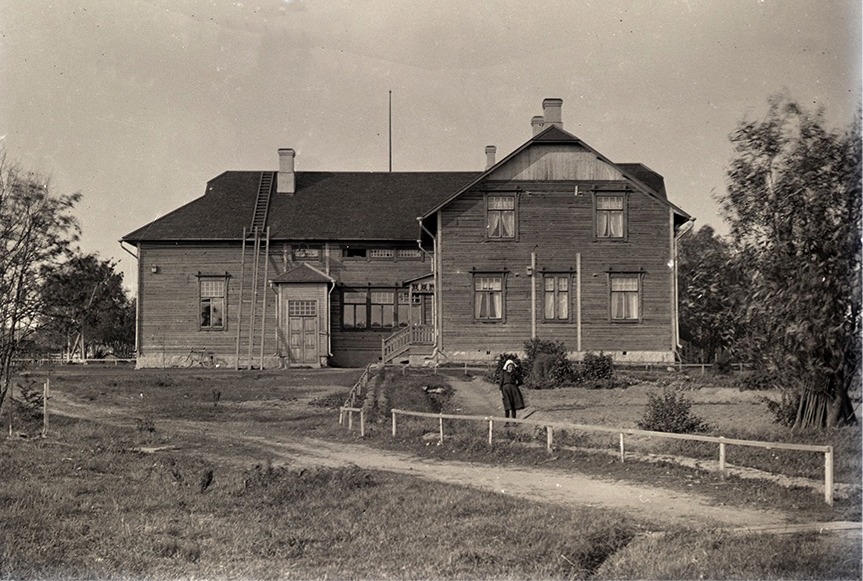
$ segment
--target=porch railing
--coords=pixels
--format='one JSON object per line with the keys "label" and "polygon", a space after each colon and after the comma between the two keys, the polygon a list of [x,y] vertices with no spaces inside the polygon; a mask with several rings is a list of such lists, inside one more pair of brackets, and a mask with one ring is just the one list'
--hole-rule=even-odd
{"label": "porch railing", "polygon": [[382,339],[381,352],[381,359],[382,363],[387,363],[409,350],[412,345],[434,345],[434,327],[431,325],[414,325],[406,327],[400,329],[389,336]]}

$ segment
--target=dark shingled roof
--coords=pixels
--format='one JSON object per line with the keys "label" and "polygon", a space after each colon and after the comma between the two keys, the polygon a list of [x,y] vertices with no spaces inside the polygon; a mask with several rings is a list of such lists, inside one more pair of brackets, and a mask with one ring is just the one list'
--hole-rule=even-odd
{"label": "dark shingled roof", "polygon": [[[273,193],[267,221],[272,239],[306,240],[415,240],[419,234],[416,218],[446,199],[479,176],[482,172],[296,172],[296,193],[292,195]],[[123,237],[125,242],[199,240],[239,240],[244,228],[251,224],[261,171],[228,171],[209,181],[205,195]]]}
{"label": "dark shingled roof", "polygon": [[326,274],[306,263],[301,264],[288,270],[279,276],[272,278],[270,282],[275,283],[332,283],[335,281]]}
{"label": "dark shingled roof", "polygon": [[617,166],[627,174],[643,183],[654,190],[663,199],[667,199],[663,176],[657,173],[641,163],[618,163]]}

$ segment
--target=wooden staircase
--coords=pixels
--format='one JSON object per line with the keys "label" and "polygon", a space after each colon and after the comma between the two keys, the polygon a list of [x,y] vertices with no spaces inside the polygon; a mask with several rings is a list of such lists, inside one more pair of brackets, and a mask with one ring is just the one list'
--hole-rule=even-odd
{"label": "wooden staircase", "polygon": [[427,349],[435,344],[434,327],[431,325],[412,325],[398,330],[389,336],[382,339],[381,354],[381,362],[385,364],[389,363],[396,358],[409,352],[414,348],[421,346]]}

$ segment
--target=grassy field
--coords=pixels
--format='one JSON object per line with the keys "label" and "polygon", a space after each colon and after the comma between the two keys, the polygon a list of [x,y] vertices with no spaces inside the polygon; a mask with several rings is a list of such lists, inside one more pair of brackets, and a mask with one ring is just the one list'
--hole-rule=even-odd
{"label": "grassy field", "polygon": [[[40,385],[50,372],[52,392],[74,401],[101,404],[99,422],[83,418],[53,417],[47,438],[38,438],[41,418],[19,407],[13,419],[13,436],[0,444],[0,579],[166,579],[189,578],[238,579],[346,578],[449,579],[860,579],[860,538],[831,535],[743,536],[680,528],[660,536],[643,534],[650,526],[632,515],[585,507],[576,511],[392,474],[359,469],[304,469],[272,465],[267,458],[239,448],[228,449],[205,430],[208,424],[285,439],[300,435],[354,441],[358,436],[337,426],[337,409],[361,371],[339,370],[248,373],[184,370],[175,371],[80,368],[37,370],[19,382]],[[773,503],[824,519],[859,515],[859,496],[827,509],[815,493],[762,483],[727,481],[668,465],[619,464],[590,455],[558,453],[554,463],[531,447],[532,435],[523,433],[489,450],[466,429],[445,446],[423,446],[419,437],[386,438],[386,425],[371,423],[368,443],[485,462],[551,465],[727,495],[745,503]],[[611,408],[637,413],[639,389],[605,391],[561,390],[528,393],[533,405],[562,408],[553,413],[588,410],[611,417]],[[421,388],[432,384],[446,386],[445,376],[392,378],[382,405],[434,410],[448,406],[446,394],[428,398]],[[174,422],[194,421],[197,429],[183,433],[183,449],[178,449]],[[855,434],[840,432],[819,436],[835,442],[853,439]],[[845,464],[849,478],[859,452]]]}

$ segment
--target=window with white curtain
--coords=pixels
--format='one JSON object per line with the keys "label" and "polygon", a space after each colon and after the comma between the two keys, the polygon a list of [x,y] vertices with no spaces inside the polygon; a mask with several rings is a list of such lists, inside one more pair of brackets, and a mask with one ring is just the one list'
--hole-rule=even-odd
{"label": "window with white curtain", "polygon": [[474,318],[478,321],[503,321],[504,312],[503,275],[498,275],[484,274],[474,276]]}
{"label": "window with white curtain", "polygon": [[596,238],[607,239],[622,239],[626,237],[625,200],[624,195],[597,195],[595,199],[596,233]]}
{"label": "window with white curtain", "polygon": [[567,273],[566,275],[548,275],[544,276],[544,319],[547,321],[564,321],[569,319],[569,287],[570,277]]}
{"label": "window with white curtain", "polygon": [[640,318],[640,277],[635,274],[614,274],[610,276],[610,312],[612,321],[638,321]]}
{"label": "window with white curtain", "polygon": [[489,195],[487,198],[487,237],[493,239],[512,239],[516,237],[516,207],[515,196],[511,195]]}

